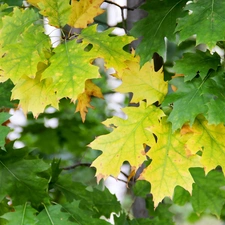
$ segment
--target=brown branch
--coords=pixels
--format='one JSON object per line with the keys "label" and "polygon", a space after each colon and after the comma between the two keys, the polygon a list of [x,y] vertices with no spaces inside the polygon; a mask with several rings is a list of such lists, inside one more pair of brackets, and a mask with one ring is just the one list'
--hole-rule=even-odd
{"label": "brown branch", "polygon": [[63,170],[69,170],[77,168],[75,167],[83,166],[90,167],[91,165],[91,163],[76,163],[76,164],[71,166],[59,168]]}

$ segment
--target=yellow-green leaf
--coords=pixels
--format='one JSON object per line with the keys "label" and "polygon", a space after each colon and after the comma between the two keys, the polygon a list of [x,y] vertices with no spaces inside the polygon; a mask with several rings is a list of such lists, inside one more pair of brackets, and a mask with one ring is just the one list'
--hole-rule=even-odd
{"label": "yellow-green leaf", "polygon": [[191,191],[192,183],[193,181],[188,169],[191,167],[201,166],[198,155],[191,155],[185,150],[185,145],[191,134],[187,133],[183,134],[177,131],[174,133],[172,132],[171,123],[166,122],[166,118],[163,118],[159,126],[151,128],[151,130],[157,137],[157,142],[152,142],[150,151],[146,154],[152,159],[150,166],[148,166],[143,175],[144,178],[151,183],[151,192],[152,192],[155,205],[157,205],[166,196],[172,197],[175,188],[178,184],[186,189],[186,190]]}
{"label": "yellow-green leaf", "polygon": [[103,136],[98,137],[90,144],[91,148],[103,151],[102,153],[91,165],[97,169],[96,174],[99,180],[102,178],[106,178],[111,175],[117,177],[120,171],[120,168],[124,161],[128,161],[132,167],[137,169],[143,162],[146,158],[144,150],[144,145],[154,141],[154,138],[152,133],[146,129],[148,127],[158,125],[158,119],[165,114],[158,108],[154,106],[147,106],[144,102],[138,107],[128,107],[123,110],[126,114],[128,118],[126,120],[116,117],[106,120],[104,124],[108,126],[112,126],[113,124],[114,129],[111,133]]}
{"label": "yellow-green leaf", "polygon": [[122,76],[122,81],[123,81],[122,85],[115,90],[123,93],[132,92],[133,96],[131,102],[135,102],[136,103],[144,99],[146,99],[148,104],[151,104],[157,101],[160,103],[163,101],[165,95],[166,95],[168,88],[168,82],[164,82],[164,74],[161,68],[159,71],[155,72],[154,67],[153,61],[151,62],[147,62],[140,70],[140,67],[139,62],[135,62],[132,61],[128,62],[127,61],[128,67],[124,72]]}
{"label": "yellow-green leaf", "polygon": [[35,26],[31,25],[23,35],[23,42],[19,44],[14,44],[8,45],[4,48],[5,56],[0,59],[1,68],[4,72],[4,77],[9,78],[15,83],[19,81],[23,76],[28,76],[34,78],[37,71],[37,66],[39,62],[47,62],[46,55],[45,57],[45,52],[51,52],[51,45],[49,37],[44,34],[42,26]]}
{"label": "yellow-green leaf", "polygon": [[89,52],[84,51],[85,45],[78,43],[74,40],[73,40],[60,45],[54,50],[55,54],[50,59],[51,64],[43,73],[42,79],[49,78],[53,78],[53,84],[48,88],[51,90],[56,92],[58,99],[65,97],[71,98],[74,102],[77,98],[77,96],[85,90],[85,80],[99,77],[98,67],[93,65],[91,60],[92,56],[90,56]]}
{"label": "yellow-green leaf", "polygon": [[187,146],[193,154],[200,150],[202,150],[202,157],[201,162],[205,169],[206,173],[213,169],[219,165],[223,168],[223,171],[225,171],[225,167],[224,163],[225,161],[225,145],[224,141],[225,133],[225,128],[223,124],[215,125],[209,125],[207,121],[203,116],[199,116],[195,121],[192,127],[191,128],[194,133],[193,134],[192,138],[187,142]]}
{"label": "yellow-green leaf", "polygon": [[128,67],[127,62],[128,60],[133,61],[134,57],[129,53],[123,50],[124,46],[128,44],[134,40],[134,38],[130,36],[125,35],[123,36],[110,36],[112,29],[109,29],[103,32],[97,32],[97,25],[92,25],[94,26],[90,26],[82,31],[80,37],[83,38],[83,43],[90,44],[92,45],[92,49],[90,51],[95,57],[96,58],[98,57],[103,58],[106,63],[106,67],[109,68],[113,67],[119,74],[119,78],[121,75],[124,69]]}
{"label": "yellow-green leaf", "polygon": [[72,6],[72,10],[70,16],[68,24],[73,27],[78,28],[86,28],[88,24],[90,24],[94,22],[94,17],[104,12],[104,10],[100,8],[100,6],[104,0],[82,0],[78,1],[76,0],[72,0],[71,2]]}
{"label": "yellow-green leaf", "polygon": [[47,17],[49,21],[49,24],[56,27],[61,27],[65,26],[68,22],[70,13],[71,13],[71,6],[69,3],[69,1],[63,0],[42,0],[42,1],[38,3],[38,5],[41,10],[40,12],[42,15]]}
{"label": "yellow-green leaf", "polygon": [[51,79],[47,79],[40,81],[40,75],[39,75],[34,79],[32,79],[28,77],[25,77],[19,81],[13,89],[12,92],[12,99],[19,99],[20,101],[19,105],[20,105],[23,110],[25,114],[29,111],[31,111],[35,117],[36,117],[45,110],[46,106],[51,105],[56,108],[58,108],[58,102],[55,93],[49,91],[48,86],[52,84]]}

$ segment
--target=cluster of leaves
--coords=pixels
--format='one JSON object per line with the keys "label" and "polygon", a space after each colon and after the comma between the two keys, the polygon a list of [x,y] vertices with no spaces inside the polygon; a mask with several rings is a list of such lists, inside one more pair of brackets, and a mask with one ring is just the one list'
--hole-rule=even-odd
{"label": "cluster of leaves", "polygon": [[[225,146],[223,142],[225,133],[224,60],[215,50],[219,48],[223,53],[225,48],[224,20],[225,1],[199,0],[195,1],[181,0],[150,0],[140,7],[148,13],[147,17],[135,23],[129,35],[119,36],[112,35],[112,27],[98,33],[98,26],[93,19],[104,12],[100,7],[104,0],[85,1],[45,0],[29,0],[30,6],[25,8],[22,1],[17,1],[16,6],[12,0],[1,1],[0,10],[0,78],[3,92],[12,88],[11,100],[16,100],[25,113],[32,112],[35,117],[39,117],[34,126],[30,126],[21,139],[28,147],[18,150],[13,149],[12,144],[5,145],[5,138],[9,129],[2,125],[0,129],[0,170],[1,184],[0,193],[1,209],[1,224],[14,224],[19,221],[24,224],[109,224],[101,216],[108,218],[112,212],[121,214],[114,217],[115,224],[174,224],[171,205],[176,204],[182,206],[190,204],[196,217],[208,213],[223,218],[225,206],[224,178]],[[69,131],[64,128],[72,122],[76,124],[79,119],[68,115],[66,111],[59,118],[62,123],[55,131],[43,128],[44,109],[50,105],[62,112],[60,104],[67,98],[77,103],[76,111],[80,111],[81,117],[84,122],[93,96],[103,98],[101,90],[96,84],[96,80],[101,80],[99,68],[94,61],[99,58],[104,59],[106,69],[113,67],[116,72],[112,75],[123,82],[115,91],[122,93],[132,93],[131,102],[136,106],[129,106],[123,109],[127,119],[113,117],[102,122],[106,126],[91,123],[88,127],[92,131],[87,139],[78,143],[71,137],[82,131],[82,125],[77,129]],[[92,163],[92,167],[96,168],[97,181],[112,176],[117,177],[124,162],[129,162],[133,175],[141,165],[148,165],[139,177],[145,181],[139,181],[133,186],[134,195],[145,198],[149,219],[131,219],[124,213],[115,197],[106,189],[91,188],[76,181],[77,177],[64,172],[60,165],[60,160],[51,159],[52,156],[68,153],[80,158],[89,141],[91,149],[103,151]],[[53,49],[49,36],[45,34],[42,17],[47,17],[50,25],[60,29],[62,32],[61,43]],[[164,58],[162,68],[156,72],[152,58],[155,52]],[[128,52],[123,49],[138,37],[143,37],[136,50]],[[0,115],[1,125],[9,118],[9,114],[3,111]],[[2,101],[2,107],[13,107],[17,102]],[[50,139],[59,140],[53,144],[45,139],[50,135]],[[66,35],[63,29],[69,25],[71,29]],[[76,33],[74,28],[80,28],[82,32]],[[37,127],[38,119],[43,124]],[[2,99],[10,98],[6,93]],[[30,140],[30,132],[35,140]],[[35,135],[41,131],[43,136]],[[51,117],[58,117],[57,112]],[[86,133],[78,138],[85,138]],[[11,199],[13,204],[6,204]]]}

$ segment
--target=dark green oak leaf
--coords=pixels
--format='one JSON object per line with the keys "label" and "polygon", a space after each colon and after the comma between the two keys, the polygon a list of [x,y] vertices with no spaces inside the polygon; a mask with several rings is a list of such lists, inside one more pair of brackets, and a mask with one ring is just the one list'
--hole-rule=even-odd
{"label": "dark green oak leaf", "polygon": [[88,212],[80,208],[80,201],[72,201],[74,202],[64,204],[62,210],[70,213],[71,217],[75,222],[77,221],[79,225],[87,225],[85,224],[92,225],[108,225],[110,224],[106,221],[102,219],[91,217]]}
{"label": "dark green oak leaf", "polygon": [[203,80],[207,75],[210,69],[216,70],[218,66],[220,63],[220,58],[218,54],[216,52],[212,55],[209,51],[203,52],[199,50],[198,50],[194,53],[184,53],[182,59],[176,61],[175,64],[174,69],[177,74],[182,74],[185,76],[184,81],[188,81],[193,79],[196,75],[198,73]]}
{"label": "dark green oak leaf", "polygon": [[[0,146],[4,151],[5,149],[5,147],[4,146],[6,142],[5,143],[6,137],[8,134],[10,130],[10,128],[9,127],[0,125]],[[10,117],[11,116],[10,114],[5,112],[1,112],[0,115],[0,124],[2,124],[7,121]]]}
{"label": "dark green oak leaf", "polygon": [[141,58],[140,64],[143,66],[145,62],[149,61],[153,57],[153,53],[156,52],[160,55],[164,55],[165,51],[165,37],[171,41],[175,40],[175,36],[174,31],[176,26],[176,22],[178,17],[182,17],[184,12],[182,10],[188,0],[165,0],[161,1],[155,0],[151,0],[141,7],[143,9],[148,12],[148,16],[145,18],[135,23],[133,29],[132,27],[131,34],[135,37],[142,37],[141,43],[139,45],[136,50],[136,52]]}
{"label": "dark green oak leaf", "polygon": [[49,198],[46,191],[48,186],[48,179],[42,178],[38,174],[49,169],[49,165],[43,162],[43,160],[37,159],[24,159],[29,152],[25,149],[15,150],[11,149],[7,149],[7,152],[0,152],[0,178],[1,182],[0,191],[0,200],[9,195],[12,200],[14,205],[24,204],[25,201],[29,201],[35,204],[38,204],[46,198]]}
{"label": "dark green oak leaf", "polygon": [[225,84],[224,86],[225,80],[225,76],[224,72],[222,68],[221,68],[217,71],[215,71],[210,74],[210,77],[208,81],[205,85],[203,91],[204,95],[211,95],[211,101],[207,103],[208,111],[206,117],[208,120],[210,124],[214,124],[225,123],[225,94],[224,96],[225,90]]}
{"label": "dark green oak leaf", "polygon": [[7,220],[8,221],[7,224],[9,225],[22,224],[20,225],[31,224],[36,224],[38,220],[36,215],[37,211],[33,208],[32,209],[31,205],[26,202],[25,204],[17,206],[14,207],[14,210],[15,211],[6,213],[0,217],[3,218]]}
{"label": "dark green oak leaf", "polygon": [[178,129],[182,127],[184,123],[189,122],[191,126],[192,125],[197,115],[202,114],[206,114],[207,112],[207,108],[206,104],[209,102],[210,96],[204,95],[202,94],[205,81],[200,78],[195,78],[191,81],[184,82],[184,77],[176,77],[170,81],[170,85],[171,84],[178,88],[178,90],[166,96],[166,97],[162,105],[165,106],[171,104],[173,104],[173,108],[168,118],[168,119],[172,124],[172,129],[173,131]]}
{"label": "dark green oak leaf", "polygon": [[118,213],[121,209],[121,208],[120,204],[116,198],[116,196],[111,194],[107,188],[106,188],[102,191],[95,188],[91,191],[88,191],[86,186],[78,182],[74,182],[71,177],[70,175],[65,175],[60,177],[59,177],[58,181],[55,184],[55,188],[63,193],[68,201],[72,202],[74,200],[79,200],[80,202],[80,208],[84,209],[88,212],[94,215],[99,217],[103,215],[107,218],[109,218],[112,211],[116,213]]}
{"label": "dark green oak leaf", "polygon": [[180,41],[183,41],[193,35],[196,35],[196,45],[203,43],[207,45],[211,49],[215,46],[218,41],[224,40],[225,34],[225,15],[224,17],[225,1],[223,0],[203,0],[199,1],[192,1],[186,5],[185,10],[190,12],[184,17],[178,20],[178,25],[175,31],[179,31]]}
{"label": "dark green oak leaf", "polygon": [[217,170],[211,170],[206,176],[203,168],[189,168],[190,172],[195,182],[193,186],[191,201],[194,210],[198,213],[209,212],[209,211],[213,214],[219,217],[221,213],[222,208],[225,202],[225,192],[224,188],[225,184],[225,180],[224,176],[222,172]]}
{"label": "dark green oak leaf", "polygon": [[43,204],[44,205],[44,209],[39,213],[37,217],[38,221],[36,224],[39,225],[44,225],[42,224],[49,225],[78,225],[80,224],[78,220],[78,223],[70,221],[69,222],[70,213],[62,211],[62,206],[58,204],[57,205],[53,205],[47,206]]}

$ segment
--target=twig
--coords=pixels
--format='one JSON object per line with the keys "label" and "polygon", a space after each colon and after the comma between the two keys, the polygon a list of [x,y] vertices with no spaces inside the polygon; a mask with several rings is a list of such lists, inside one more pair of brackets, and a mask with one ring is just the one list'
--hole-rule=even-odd
{"label": "twig", "polygon": [[75,167],[83,166],[90,167],[91,165],[91,163],[76,163],[76,164],[71,166],[59,168],[63,170],[69,170],[77,168]]}
{"label": "twig", "polygon": [[124,179],[117,178],[111,175],[109,176],[115,179],[115,180],[123,182],[127,184],[127,181],[123,180]]}
{"label": "twig", "polygon": [[116,3],[111,1],[105,0],[104,2],[114,5],[120,8],[121,12],[122,22],[125,33],[128,34],[128,32],[127,27],[125,21],[124,9],[131,10],[133,11],[134,10],[138,8],[142,3],[142,2],[135,6],[131,8],[132,7],[124,6],[120,6],[120,5]]}

